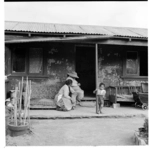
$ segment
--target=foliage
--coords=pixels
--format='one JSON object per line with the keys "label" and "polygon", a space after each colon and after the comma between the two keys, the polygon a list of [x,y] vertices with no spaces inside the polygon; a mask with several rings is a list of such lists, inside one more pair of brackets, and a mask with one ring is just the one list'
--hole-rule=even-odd
{"label": "foliage", "polygon": [[143,128],[139,128],[139,136],[144,139],[147,144],[148,144],[148,118],[145,118],[144,125],[143,123]]}
{"label": "foliage", "polygon": [[145,121],[143,127],[144,125],[145,130],[145,134],[148,138],[148,118],[145,118]]}

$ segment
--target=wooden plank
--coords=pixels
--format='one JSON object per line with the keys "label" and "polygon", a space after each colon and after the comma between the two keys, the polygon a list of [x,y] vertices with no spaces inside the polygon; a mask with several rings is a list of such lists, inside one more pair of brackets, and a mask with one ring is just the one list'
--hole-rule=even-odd
{"label": "wooden plank", "polygon": [[112,39],[108,39],[110,40],[102,40],[97,43],[99,44],[103,44],[118,45],[126,45],[130,46],[128,45],[133,46],[148,46],[148,41],[146,40],[140,40],[136,41],[138,40],[134,41],[133,40],[131,41],[127,40],[115,39],[116,40]]}
{"label": "wooden plank", "polygon": [[51,39],[47,40],[49,39],[44,39],[40,41],[40,39],[36,40],[35,39],[33,40],[23,39],[25,40],[17,40],[5,41],[5,44],[21,43],[38,42],[36,43],[41,42],[52,42],[67,43],[65,42],[69,43],[88,44],[94,44],[98,43],[99,44],[114,45],[118,45],[133,46],[144,46],[148,47],[148,41],[146,40],[141,39],[140,41],[140,39],[137,41],[131,41],[131,42],[126,39],[127,40],[123,39],[118,40],[114,39],[116,40],[112,39],[97,39],[99,40],[95,39],[94,40],[90,39],[92,40],[88,39],[53,39],[49,40]]}
{"label": "wooden plank", "polygon": [[5,43],[19,43],[34,42],[43,42],[58,41],[70,41],[74,40],[72,41],[77,40],[75,41],[82,40],[93,40],[98,39],[102,40],[111,38],[112,36],[105,35],[101,36],[97,35],[89,35],[91,36],[85,35],[87,36],[72,37],[61,38],[59,37],[42,37],[36,38],[20,39],[14,39],[5,41]]}
{"label": "wooden plank", "polygon": [[[115,87],[115,92],[116,90],[115,94],[117,95],[118,89],[117,91],[117,87]],[[115,96],[115,103],[117,103],[117,96]]]}
{"label": "wooden plank", "polygon": [[96,89],[98,86],[98,44],[96,44],[95,47],[95,67],[96,81]]}
{"label": "wooden plank", "polygon": [[[96,80],[96,88],[98,88],[98,44],[95,44],[95,66]],[[99,111],[98,102],[98,98],[96,95],[96,113],[100,112]]]}
{"label": "wooden plank", "polygon": [[117,98],[117,101],[120,102],[135,102],[134,99],[122,98]]}
{"label": "wooden plank", "polygon": [[7,46],[5,46],[5,75],[9,75],[11,72],[11,52],[9,47]]}
{"label": "wooden plank", "polygon": [[82,101],[96,101],[96,97],[92,97],[86,96],[82,99],[80,100]]}

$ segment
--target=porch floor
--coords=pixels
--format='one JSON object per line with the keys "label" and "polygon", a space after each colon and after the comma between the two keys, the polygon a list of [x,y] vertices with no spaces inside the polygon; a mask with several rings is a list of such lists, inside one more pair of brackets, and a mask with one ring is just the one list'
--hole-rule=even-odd
{"label": "porch floor", "polygon": [[[77,109],[66,112],[60,111],[56,111],[56,108],[54,104],[53,100],[47,99],[43,99],[39,100],[39,106],[38,104],[34,105],[31,105],[31,107],[30,114],[32,119],[48,119],[74,118],[89,118],[106,117],[147,117],[148,115],[148,110],[142,110],[142,108],[138,108],[134,107],[134,104],[121,104],[120,107],[116,108],[110,107],[104,107],[102,111],[103,111],[103,114],[96,114],[96,103],[94,100],[92,101],[91,99],[96,99],[93,97],[94,98],[89,97],[85,97],[86,101],[82,101],[80,106],[78,104],[76,108]],[[43,105],[40,104],[42,103]],[[89,98],[89,102],[88,100]]]}
{"label": "porch floor", "polygon": [[126,106],[118,107],[120,108],[105,107],[102,109],[103,113],[104,114],[96,114],[96,110],[95,105],[91,103],[91,105],[77,106],[75,110],[72,110],[67,112],[52,110],[30,110],[30,113],[31,119],[64,119],[87,118],[101,118],[99,117],[108,118],[114,118],[131,117],[147,117],[148,115],[148,110],[143,110],[140,108],[138,108]]}
{"label": "porch floor", "polygon": [[81,101],[96,101],[96,97],[95,96],[87,95],[89,96],[85,96]]}
{"label": "porch floor", "polygon": [[[31,108],[40,108],[38,109],[42,108],[40,109],[49,108],[53,108],[51,109],[55,108],[55,104],[53,99],[31,99]],[[83,102],[91,102],[95,103],[96,99],[96,97],[92,96],[86,96],[80,101]]]}

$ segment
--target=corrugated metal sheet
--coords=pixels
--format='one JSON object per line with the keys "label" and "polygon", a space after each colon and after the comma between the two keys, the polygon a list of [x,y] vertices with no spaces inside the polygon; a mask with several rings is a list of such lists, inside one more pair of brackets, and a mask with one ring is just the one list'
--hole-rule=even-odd
{"label": "corrugated metal sheet", "polygon": [[19,22],[5,22],[5,30],[10,29],[8,30],[13,30],[14,28],[18,23]]}
{"label": "corrugated metal sheet", "polygon": [[117,27],[99,26],[81,25],[75,25],[61,24],[43,23],[38,23],[24,22],[6,21],[5,22],[5,31],[17,31],[30,32],[49,33],[56,33],[75,34],[82,34],[101,35],[109,35],[125,37],[131,37],[144,38],[148,38],[148,31],[147,29],[139,28],[133,28]]}
{"label": "corrugated metal sheet", "polygon": [[105,29],[111,32],[116,36],[131,36],[136,37],[141,36],[142,38],[142,35],[140,35],[134,32],[131,32],[133,31],[126,28],[122,28],[112,27],[105,27]]}
{"label": "corrugated metal sheet", "polygon": [[107,30],[103,27],[97,26],[91,26],[83,25],[85,26],[80,26],[86,33],[91,34],[96,34],[109,35],[114,35],[114,34]]}

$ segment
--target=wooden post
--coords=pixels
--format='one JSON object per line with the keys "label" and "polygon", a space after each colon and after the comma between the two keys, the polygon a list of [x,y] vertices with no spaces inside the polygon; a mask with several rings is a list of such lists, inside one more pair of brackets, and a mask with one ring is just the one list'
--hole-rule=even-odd
{"label": "wooden post", "polygon": [[[98,44],[95,44],[95,66],[96,80],[96,88],[98,88]],[[98,98],[96,95],[96,113],[100,112],[99,111]]]}
{"label": "wooden post", "polygon": [[20,113],[20,122],[22,125],[22,114],[21,116],[22,112],[22,98],[23,86],[23,76],[22,78],[20,90],[20,111],[19,109]]}
{"label": "wooden post", "polygon": [[23,86],[23,76],[22,78],[20,90],[20,113],[22,110],[22,98]]}
{"label": "wooden post", "polygon": [[117,103],[117,95],[118,91],[117,87],[115,87],[115,103]]}
{"label": "wooden post", "polygon": [[26,79],[26,89],[24,102],[24,111],[26,108],[27,97],[28,95],[27,96],[28,93],[28,76]]}
{"label": "wooden post", "polygon": [[30,92],[31,94],[30,87],[30,81],[29,79],[28,86],[28,92],[27,105],[27,116],[26,117],[28,121],[28,125],[29,123],[29,108],[30,102],[29,104],[30,100]]}
{"label": "wooden post", "polygon": [[28,112],[28,118],[29,122],[28,120],[29,126],[29,130],[30,128],[30,104],[31,92],[31,79],[29,83],[30,85],[29,84],[30,88],[30,92],[29,90],[30,93],[29,96],[30,94],[29,99],[29,106],[28,109],[29,107]]}
{"label": "wooden post", "polygon": [[26,95],[24,105],[25,105],[24,108],[24,124],[25,126],[26,118],[27,107],[28,101],[29,92],[28,89],[28,76],[26,79]]}
{"label": "wooden post", "polygon": [[17,97],[18,87],[15,87],[15,97],[14,101],[15,99],[14,104],[14,125],[17,126]]}
{"label": "wooden post", "polygon": [[20,100],[21,88],[21,84],[19,80],[19,87],[18,92],[19,96],[18,101],[19,105],[18,103],[19,114],[18,112],[19,121],[21,121],[20,106]]}

